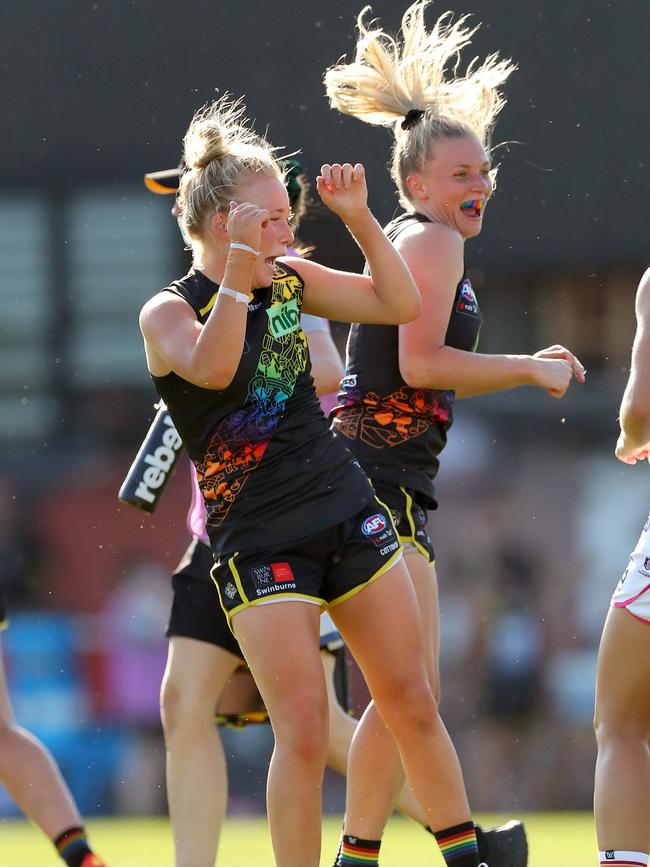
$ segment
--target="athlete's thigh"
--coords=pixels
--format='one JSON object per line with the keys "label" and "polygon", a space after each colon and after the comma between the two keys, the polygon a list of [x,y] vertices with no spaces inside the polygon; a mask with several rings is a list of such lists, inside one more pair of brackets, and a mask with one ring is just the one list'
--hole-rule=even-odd
{"label": "athlete's thigh", "polygon": [[172,689],[185,700],[194,704],[204,704],[209,712],[213,712],[217,701],[227,683],[242,662],[238,657],[219,646],[206,642],[181,636],[172,636],[169,640],[168,658],[164,678],[163,689]]}
{"label": "athlete's thigh", "polygon": [[385,690],[393,691],[407,684],[416,683],[426,672],[422,627],[415,590],[402,558],[381,576],[354,595],[331,607],[330,612],[344,639],[362,671],[373,697],[379,701]]}
{"label": "athlete's thigh", "polygon": [[437,685],[438,677],[438,662],[440,639],[439,606],[437,580],[434,564],[429,562],[421,553],[415,551],[404,554],[404,560],[409,572],[415,591],[421,617],[427,666],[432,679]]}
{"label": "athlete's thigh", "polygon": [[318,605],[303,600],[289,599],[268,604],[254,605],[241,609],[232,616],[233,629],[254,677],[273,723],[292,713],[303,703],[315,702],[321,710],[326,707],[326,689],[319,648],[319,631],[320,609]]}
{"label": "athlete's thigh", "polygon": [[638,620],[626,610],[611,607],[608,613],[601,641],[598,660],[596,691],[596,710],[597,718],[607,723],[619,725],[641,727],[650,737],[650,625]]}

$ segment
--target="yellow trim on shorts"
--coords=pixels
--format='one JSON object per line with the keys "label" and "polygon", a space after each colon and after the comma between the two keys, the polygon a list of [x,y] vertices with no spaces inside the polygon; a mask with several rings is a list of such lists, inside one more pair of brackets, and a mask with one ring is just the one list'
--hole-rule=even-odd
{"label": "yellow trim on shorts", "polygon": [[226,613],[229,623],[233,615],[238,612],[247,608],[271,603],[279,600],[292,601],[290,600],[305,601],[320,606],[321,611],[325,610],[327,604],[326,600],[319,597],[311,596],[293,591],[278,593],[253,600],[247,600]]}
{"label": "yellow trim on shorts", "polygon": [[400,536],[400,541],[408,541],[425,557],[428,563],[433,563],[436,561],[431,559],[428,550],[418,542],[415,537],[415,524],[412,515],[412,511],[413,499],[404,487],[400,486],[399,487],[406,500],[406,515],[411,531],[411,537],[406,537]]}
{"label": "yellow trim on shorts", "polygon": [[327,611],[342,602],[353,597],[359,592],[379,578],[397,562],[403,556],[403,548],[401,543],[398,548],[387,563],[383,564],[378,571],[371,576],[367,581],[346,592],[345,594],[330,601],[327,605]]}
{"label": "yellow trim on shorts", "polygon": [[5,620],[0,621],[0,631],[3,631],[7,629],[9,625],[9,620],[7,619],[3,619]]}

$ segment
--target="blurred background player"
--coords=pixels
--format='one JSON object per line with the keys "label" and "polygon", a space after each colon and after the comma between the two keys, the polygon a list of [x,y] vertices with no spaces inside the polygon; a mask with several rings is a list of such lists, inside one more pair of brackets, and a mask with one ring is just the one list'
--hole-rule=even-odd
{"label": "blurred background player", "polygon": [[[94,853],[89,846],[84,826],[77,807],[56,763],[44,744],[18,724],[15,718],[8,692],[0,647],[0,781],[20,808],[43,832],[52,842],[63,861],[70,867],[107,867]],[[0,593],[0,630],[6,629],[8,623],[4,600]]]}
{"label": "blurred background player", "polygon": [[[352,325],[348,341],[345,377],[334,414],[333,428],[362,464],[383,503],[390,507],[405,549],[405,558],[418,598],[427,640],[427,665],[434,693],[440,695],[438,663],[439,637],[438,595],[433,546],[426,530],[427,510],[437,508],[433,484],[452,421],[455,397],[484,394],[524,385],[537,385],[558,399],[563,396],[573,376],[584,382],[583,367],[569,351],[557,345],[531,356],[476,354],[483,316],[464,261],[464,241],[480,234],[485,206],[492,192],[494,173],[489,155],[491,131],[505,100],[500,89],[516,67],[493,53],[481,64],[475,59],[463,77],[457,69],[461,50],[470,44],[474,30],[467,27],[466,16],[454,22],[451,12],[440,17],[429,31],[424,20],[427,1],[414,3],[403,16],[401,39],[390,38],[375,22],[364,24],[365,9],[359,17],[355,60],[337,65],[324,75],[331,106],[368,123],[391,127],[395,135],[391,170],[403,212],[384,229],[408,264],[423,298],[422,312],[415,321],[399,326]],[[377,849],[395,794],[403,784],[399,755],[372,703],[352,744],[348,777],[345,834],[368,839],[368,849]],[[491,865],[526,865],[527,847],[521,823],[513,823],[487,839],[478,833],[481,856]],[[456,864],[455,842],[434,831],[445,859]],[[366,747],[379,738],[385,747],[377,754]],[[354,864],[346,855],[345,841],[337,865]]]}
{"label": "blurred background player", "polygon": [[[595,721],[598,749],[595,779],[594,805],[600,865],[618,865],[622,867],[647,867],[650,849],[650,514],[624,574],[614,592],[602,635],[597,668]],[[636,297],[636,329],[629,377],[620,408],[620,434],[616,447],[616,458],[627,464],[647,462],[650,452],[650,268],[641,278]]]}

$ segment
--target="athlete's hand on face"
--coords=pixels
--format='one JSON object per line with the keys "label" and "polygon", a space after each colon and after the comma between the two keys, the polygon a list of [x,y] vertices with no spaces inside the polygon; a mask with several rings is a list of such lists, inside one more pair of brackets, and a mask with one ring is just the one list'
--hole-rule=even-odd
{"label": "athlete's hand on face", "polygon": [[621,432],[615,448],[615,454],[618,459],[626,464],[633,465],[642,460],[649,460],[650,452],[650,444],[641,447],[633,446],[628,442],[624,432]]}
{"label": "athlete's hand on face", "polygon": [[363,164],[358,163],[353,166],[348,163],[343,164],[326,164],[321,167],[321,174],[316,178],[317,190],[324,204],[341,218],[344,222],[367,210],[367,189]]}
{"label": "athlete's hand on face", "polygon": [[573,375],[578,382],[583,383],[585,382],[586,371],[584,367],[577,357],[567,349],[560,345],[554,345],[545,349],[539,351],[532,357],[543,359],[562,359],[571,365]]}
{"label": "athlete's hand on face", "polygon": [[566,392],[573,377],[573,369],[570,363],[563,359],[550,358],[535,356],[537,363],[535,373],[535,384],[542,388],[551,396],[557,399],[561,399]]}
{"label": "athlete's hand on face", "polygon": [[262,228],[268,223],[270,216],[268,211],[248,202],[240,203],[230,202],[230,211],[228,215],[227,230],[230,241],[245,244],[256,251],[260,251],[261,245]]}

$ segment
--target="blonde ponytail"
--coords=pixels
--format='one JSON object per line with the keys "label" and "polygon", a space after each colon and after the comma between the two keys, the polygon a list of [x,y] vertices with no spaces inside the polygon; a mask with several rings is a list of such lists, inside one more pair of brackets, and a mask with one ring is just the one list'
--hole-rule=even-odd
{"label": "blonde ponytail", "polygon": [[424,18],[430,0],[418,0],[404,13],[399,39],[389,36],[372,20],[367,26],[363,20],[371,7],[364,7],[357,19],[358,37],[354,61],[347,63],[340,62],[324,73],[326,92],[332,107],[368,123],[392,127],[395,137],[391,166],[391,173],[400,193],[402,204],[409,208],[406,176],[422,169],[436,139],[474,134],[485,147],[489,147],[492,128],[506,100],[499,90],[516,67],[508,60],[500,60],[497,54],[491,54],[481,63],[474,57],[463,74],[459,73],[461,52],[468,47],[479,26],[468,27],[468,15],[453,21],[453,13],[445,12],[428,32]]}

